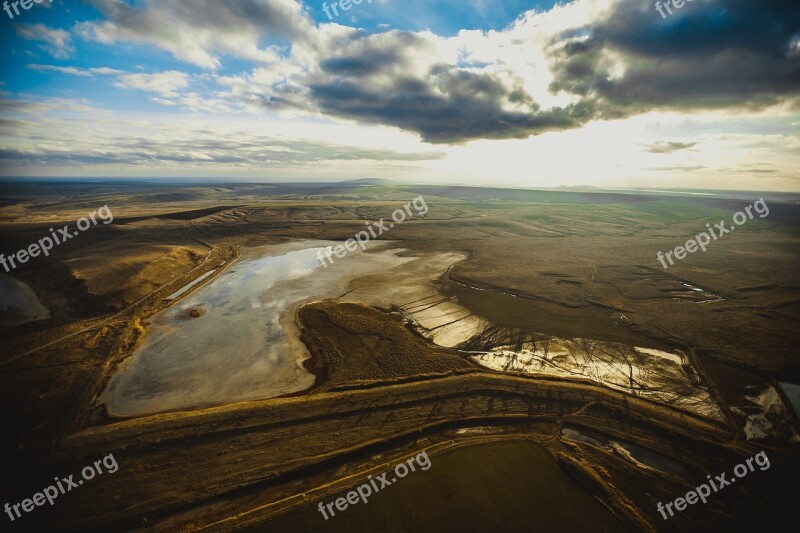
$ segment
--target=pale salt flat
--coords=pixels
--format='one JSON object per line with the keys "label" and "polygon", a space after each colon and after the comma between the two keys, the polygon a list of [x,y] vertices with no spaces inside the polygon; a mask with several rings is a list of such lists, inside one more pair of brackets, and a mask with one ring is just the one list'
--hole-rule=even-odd
{"label": "pale salt flat", "polygon": [[478,364],[499,371],[506,372],[588,379],[620,391],[690,411],[709,418],[723,419],[721,410],[706,388],[701,386],[697,375],[684,361],[684,356],[663,351],[589,339],[568,339],[548,338],[537,342],[535,348],[516,351],[508,349],[497,349],[470,356]]}

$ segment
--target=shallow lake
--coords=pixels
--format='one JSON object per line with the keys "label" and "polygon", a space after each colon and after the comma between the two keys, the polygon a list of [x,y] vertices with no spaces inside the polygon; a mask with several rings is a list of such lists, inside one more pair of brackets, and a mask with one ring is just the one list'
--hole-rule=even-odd
{"label": "shallow lake", "polygon": [[214,405],[250,399],[274,397],[307,389],[313,384],[315,378],[300,365],[308,352],[286,331],[294,328],[293,311],[301,302],[340,295],[354,277],[398,265],[404,262],[396,250],[371,253],[354,253],[326,268],[317,259],[318,252],[335,243],[324,241],[298,241],[281,245],[244,249],[240,260],[188,296],[153,317],[142,345],[112,378],[105,395],[105,400],[109,413],[116,416],[136,416],[164,411]]}

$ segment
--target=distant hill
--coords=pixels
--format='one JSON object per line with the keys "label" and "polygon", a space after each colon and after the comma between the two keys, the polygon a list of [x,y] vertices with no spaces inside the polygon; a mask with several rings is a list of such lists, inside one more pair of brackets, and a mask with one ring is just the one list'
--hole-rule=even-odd
{"label": "distant hill", "polygon": [[395,183],[391,180],[378,178],[364,178],[362,179],[350,180],[342,182],[342,184],[365,185],[389,185]]}

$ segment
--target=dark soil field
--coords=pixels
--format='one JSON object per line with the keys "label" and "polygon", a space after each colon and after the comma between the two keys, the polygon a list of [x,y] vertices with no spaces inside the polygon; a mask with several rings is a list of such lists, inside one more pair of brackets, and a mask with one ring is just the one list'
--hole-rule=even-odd
{"label": "dark soil field", "polygon": [[367,507],[359,502],[325,521],[321,513],[312,506],[301,507],[266,524],[272,531],[308,531],[322,529],[339,532],[377,528],[387,532],[398,532],[427,530],[442,531],[522,531],[534,524],[545,530],[544,524],[557,524],[560,530],[610,532],[622,530],[624,526],[559,468],[545,449],[530,441],[493,442],[450,449],[434,456],[429,471],[417,471],[373,496]]}

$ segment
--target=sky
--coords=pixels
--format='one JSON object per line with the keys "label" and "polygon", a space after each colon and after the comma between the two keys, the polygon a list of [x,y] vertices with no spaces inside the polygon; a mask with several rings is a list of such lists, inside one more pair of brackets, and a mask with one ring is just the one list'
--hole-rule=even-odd
{"label": "sky", "polygon": [[0,175],[61,177],[218,178],[227,180],[312,181],[382,178],[408,182],[536,188],[565,186],[800,191],[800,2],[793,0],[692,0],[681,5],[645,0],[374,0],[326,2],[287,0],[79,0],[23,0],[30,8],[8,1],[0,14]]}

